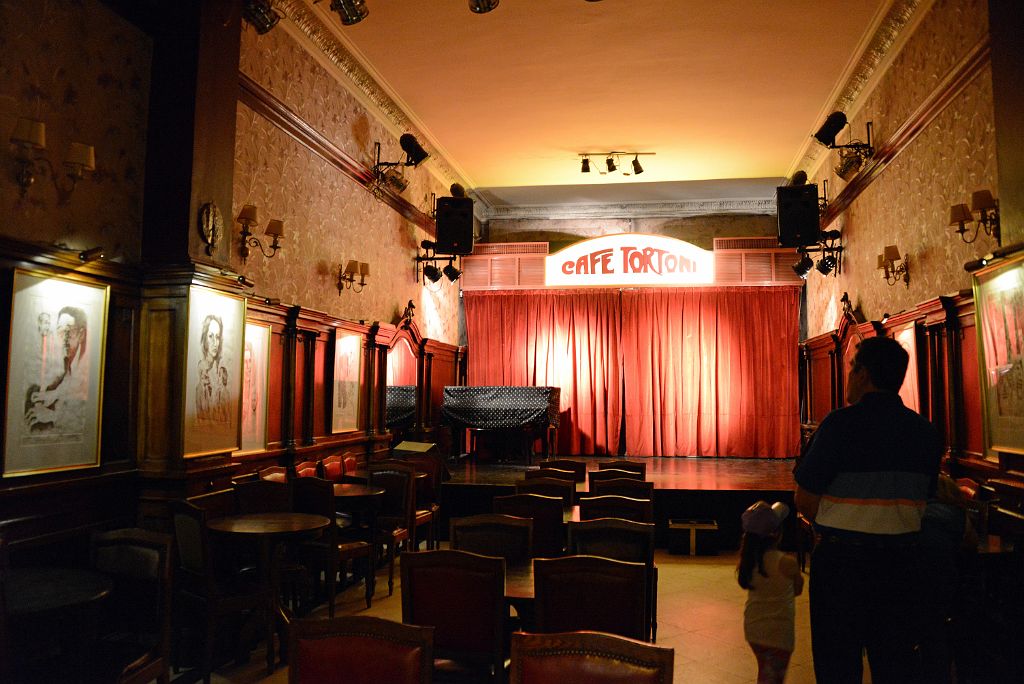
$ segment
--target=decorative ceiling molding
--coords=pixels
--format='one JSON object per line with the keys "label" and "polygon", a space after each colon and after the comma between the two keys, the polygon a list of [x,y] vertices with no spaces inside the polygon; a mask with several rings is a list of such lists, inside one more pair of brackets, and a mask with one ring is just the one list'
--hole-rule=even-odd
{"label": "decorative ceiling molding", "polygon": [[[898,44],[905,30],[910,26],[915,15],[923,2],[930,4],[931,0],[896,0],[891,7],[831,107],[829,111],[842,111],[850,115],[855,104],[868,85],[876,75],[876,71],[881,67],[888,64],[891,49]],[[805,144],[804,154],[794,169],[804,169],[810,177],[820,164],[824,155],[831,151],[809,140]]]}
{"label": "decorative ceiling molding", "polygon": [[[273,7],[281,13],[337,70],[337,74],[349,82],[354,90],[361,94],[364,101],[372,105],[383,121],[397,131],[414,133],[420,141],[428,139],[382,86],[341,42],[334,32],[304,0],[272,0]],[[457,183],[469,185],[436,150],[431,144],[431,157],[427,164],[444,184]]]}
{"label": "decorative ceiling molding", "polygon": [[569,205],[525,205],[488,207],[484,213],[484,220],[521,219],[541,220],[546,219],[609,218],[676,218],[723,214],[760,215],[772,215],[776,213],[776,201],[773,197],[761,199],[702,200]]}

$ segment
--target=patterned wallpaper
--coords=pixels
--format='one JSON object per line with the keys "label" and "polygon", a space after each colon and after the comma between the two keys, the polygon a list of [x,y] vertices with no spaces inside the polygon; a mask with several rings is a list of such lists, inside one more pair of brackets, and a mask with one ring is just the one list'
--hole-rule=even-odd
{"label": "patterned wallpaper", "polygon": [[[145,147],[152,50],[150,38],[100,3],[68,0],[3,0],[0,4],[0,130],[4,151],[0,173],[0,205],[4,219],[0,231],[12,238],[48,244],[62,243],[75,250],[103,245],[108,259],[129,262],[140,260]],[[45,165],[23,199],[14,178],[15,161],[7,141],[20,116],[44,122],[46,126],[46,157],[58,173],[63,190],[68,188],[62,165],[70,142],[75,141],[95,146],[96,170],[67,196],[55,187],[50,170]]]}
{"label": "patterned wallpaper", "polygon": [[[415,278],[413,259],[420,241],[428,237],[427,233],[372,197],[365,189],[240,103],[237,114],[232,222],[231,267],[255,281],[257,293],[351,320],[394,322],[410,299],[416,303],[416,322],[424,336],[451,344],[459,343],[458,287],[445,280],[425,288]],[[274,94],[294,112],[341,149],[369,167],[374,164],[374,141],[383,143],[382,160],[405,159],[395,135],[370,114],[339,82],[280,28],[260,37],[246,25],[242,37],[241,70]],[[254,231],[259,237],[267,219],[278,218],[286,221],[283,249],[271,260],[254,251],[244,266],[237,251],[238,225],[233,220],[245,203],[259,207],[261,226]],[[428,209],[430,192],[445,196],[447,190],[428,172],[429,159],[421,167],[405,171],[410,186],[402,195],[422,209]],[[340,295],[336,286],[338,267],[351,258],[371,264],[368,284],[360,294],[347,289]]]}
{"label": "patterned wallpaper", "polygon": [[[807,281],[808,336],[812,337],[836,329],[841,311],[838,300],[846,291],[868,320],[878,320],[886,313],[895,314],[936,296],[956,292],[972,284],[962,265],[996,248],[995,241],[982,235],[974,244],[964,244],[948,224],[949,205],[969,201],[972,190],[988,188],[998,195],[991,74],[987,68],[900,154],[831,227],[842,229],[844,249],[843,276],[826,278],[813,271]],[[987,30],[986,4],[983,0],[938,0],[850,123],[854,137],[862,137],[869,119],[874,125],[873,142],[877,149],[899,127]],[[887,244],[894,244],[908,257],[910,284],[887,285],[876,268],[876,257]],[[831,170],[837,160],[834,152],[819,172],[829,179],[829,195],[834,197],[845,185]]]}

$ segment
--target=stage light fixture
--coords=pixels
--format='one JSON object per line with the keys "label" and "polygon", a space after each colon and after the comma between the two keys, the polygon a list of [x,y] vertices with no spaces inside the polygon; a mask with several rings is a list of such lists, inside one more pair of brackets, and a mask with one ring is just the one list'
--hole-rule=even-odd
{"label": "stage light fixture", "polygon": [[835,173],[842,179],[847,182],[853,178],[861,168],[863,161],[860,155],[856,150],[840,150],[840,162],[834,169]]}
{"label": "stage light fixture", "polygon": [[830,254],[827,254],[817,262],[815,267],[818,272],[825,276],[829,275],[836,266],[837,262],[836,258]]}
{"label": "stage light fixture", "polygon": [[469,7],[472,12],[479,14],[488,13],[497,7],[499,3],[499,0],[469,0]]}
{"label": "stage light fixture", "polygon": [[442,271],[433,264],[425,264],[422,268],[423,276],[431,282],[434,283],[438,282],[442,276]]}
{"label": "stage light fixture", "polygon": [[806,280],[810,272],[814,265],[814,263],[810,256],[806,253],[801,253],[802,255],[800,261],[794,264],[792,267],[797,276]]}
{"label": "stage light fixture", "polygon": [[590,161],[588,157],[583,157],[581,164],[581,173],[590,173]]}
{"label": "stage light fixture", "polygon": [[404,165],[416,167],[429,157],[429,153],[425,151],[416,138],[411,133],[405,133],[400,136],[399,142],[402,150],[406,152],[407,158]]}
{"label": "stage light fixture", "polygon": [[[634,174],[640,174],[644,172],[638,157],[646,155],[655,156],[655,152],[640,152],[614,149],[607,152],[582,152],[577,155],[581,160],[580,172],[585,173],[591,173],[591,157],[604,158],[607,171],[597,168],[600,175],[619,170],[625,177]],[[623,167],[620,163],[620,159],[627,159],[632,156],[631,166]]]}
{"label": "stage light fixture", "polygon": [[448,261],[450,262],[442,269],[443,274],[452,282],[455,282],[462,275],[462,271],[457,268],[453,265],[452,261]]}
{"label": "stage light fixture", "polygon": [[368,16],[368,10],[365,5],[365,0],[332,0],[330,9],[338,14],[342,24],[346,26],[357,24]]}
{"label": "stage light fixture", "polygon": [[617,168],[614,158],[610,155],[606,160],[606,165],[609,172],[614,172]]}
{"label": "stage light fixture", "polygon": [[634,156],[632,163],[633,173],[636,175],[642,174],[644,170],[639,161],[638,156]]}
{"label": "stage light fixture", "polygon": [[281,17],[271,6],[269,0],[245,0],[242,7],[242,18],[254,27],[257,33],[261,35],[265,34],[277,25]]}
{"label": "stage light fixture", "polygon": [[847,124],[847,118],[844,112],[837,111],[830,114],[822,125],[813,136],[820,144],[830,148],[834,147],[836,137],[843,129]]}

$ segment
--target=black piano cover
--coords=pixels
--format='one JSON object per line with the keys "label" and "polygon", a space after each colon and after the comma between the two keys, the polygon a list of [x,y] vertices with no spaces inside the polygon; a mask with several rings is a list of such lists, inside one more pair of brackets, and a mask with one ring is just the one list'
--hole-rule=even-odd
{"label": "black piano cover", "polygon": [[403,428],[411,426],[414,422],[416,409],[416,385],[389,386],[386,389],[386,411],[385,415],[386,427],[391,428]]}
{"label": "black piano cover", "polygon": [[541,428],[558,427],[560,391],[557,387],[510,386],[449,386],[444,388],[441,413],[442,419],[453,425],[485,429],[502,429],[526,427]]}

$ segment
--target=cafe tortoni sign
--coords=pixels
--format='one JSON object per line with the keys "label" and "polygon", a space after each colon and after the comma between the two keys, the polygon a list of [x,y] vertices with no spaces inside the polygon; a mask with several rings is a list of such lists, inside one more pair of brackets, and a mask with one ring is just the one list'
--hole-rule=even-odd
{"label": "cafe tortoni sign", "polygon": [[645,234],[616,234],[582,241],[546,257],[545,286],[676,286],[708,284],[714,282],[714,260],[712,251],[702,249],[690,243],[662,236]]}

